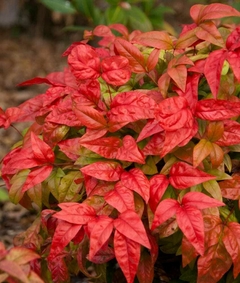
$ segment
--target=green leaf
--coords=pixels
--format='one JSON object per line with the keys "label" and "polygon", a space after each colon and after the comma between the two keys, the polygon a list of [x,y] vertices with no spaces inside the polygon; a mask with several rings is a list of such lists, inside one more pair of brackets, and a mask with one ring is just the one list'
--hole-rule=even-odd
{"label": "green leaf", "polygon": [[4,188],[0,188],[0,202],[4,202],[8,200],[9,200],[8,194],[6,190]]}
{"label": "green leaf", "polygon": [[101,12],[99,8],[95,5],[93,0],[72,0],[72,3],[76,10],[81,13],[87,17],[89,21],[93,22],[94,25],[97,25],[102,23],[101,18]]}
{"label": "green leaf", "polygon": [[72,171],[70,172],[62,178],[60,184],[58,188],[59,199],[58,199],[60,203],[63,202],[73,201],[73,199],[75,200],[77,193],[78,195],[82,187],[82,183],[74,182],[83,177],[81,172],[79,171]]}
{"label": "green leaf", "polygon": [[105,11],[106,21],[108,25],[114,23],[120,23],[126,25],[127,22],[126,11],[125,11],[119,6],[115,6],[117,7],[110,7]]}
{"label": "green leaf", "polygon": [[73,5],[72,5],[70,1],[64,0],[40,0],[40,2],[48,8],[54,11],[61,12],[59,13],[71,14],[76,12],[76,10]]}
{"label": "green leaf", "polygon": [[144,32],[151,31],[153,28],[151,23],[147,16],[141,11],[138,7],[132,6],[130,10],[128,10],[127,15],[128,15],[129,23],[132,29],[135,29],[140,30]]}
{"label": "green leaf", "polygon": [[11,180],[11,186],[9,190],[9,197],[10,201],[16,204],[20,201],[24,194],[22,191],[22,188],[25,182],[30,171],[29,169],[24,169],[26,170],[22,170],[18,173],[13,176]]}

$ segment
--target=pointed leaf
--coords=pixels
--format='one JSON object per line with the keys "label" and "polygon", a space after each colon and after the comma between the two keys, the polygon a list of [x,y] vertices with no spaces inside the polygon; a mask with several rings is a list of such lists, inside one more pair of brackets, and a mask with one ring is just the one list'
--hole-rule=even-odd
{"label": "pointed leaf", "polygon": [[[91,220],[95,218],[96,214],[94,208],[84,203],[78,204],[80,203],[62,203],[58,205],[62,210],[54,214],[54,218],[60,219],[65,221],[71,224],[83,225],[88,223]],[[66,225],[67,226],[71,227],[72,226]],[[60,229],[62,225],[61,224]]]}
{"label": "pointed leaf", "polygon": [[22,188],[22,192],[24,192],[32,188],[36,185],[39,184],[48,178],[51,173],[53,169],[53,166],[51,165],[47,166],[43,166],[39,168],[32,170],[28,175],[24,184]]}
{"label": "pointed leaf", "polygon": [[76,115],[83,125],[84,125],[90,129],[96,129],[100,130],[101,129],[106,128],[107,124],[106,120],[105,120],[104,116],[101,112],[97,110],[92,107],[87,106],[75,105],[73,109]]}
{"label": "pointed leaf", "polygon": [[103,246],[108,240],[112,232],[113,228],[113,219],[108,217],[109,216],[101,215],[100,215],[97,220],[91,232],[90,237],[90,245],[89,256],[89,260],[91,260]]}
{"label": "pointed leaf", "polygon": [[153,230],[160,225],[176,214],[177,211],[180,205],[179,204],[176,200],[172,199],[166,199],[162,201],[161,201],[158,206],[154,214],[154,219],[152,225],[151,230]]}
{"label": "pointed leaf", "polygon": [[124,171],[121,176],[121,183],[124,187],[134,191],[138,193],[145,201],[147,204],[149,199],[150,193],[150,185],[149,181],[145,175],[140,169],[136,168],[135,168],[128,171]]}
{"label": "pointed leaf", "polygon": [[147,123],[143,128],[138,137],[137,142],[138,142],[150,136],[163,131],[163,128],[161,127],[156,119],[149,119],[147,122]]}
{"label": "pointed leaf", "polygon": [[72,73],[74,74],[77,79],[82,80],[93,79],[97,79],[100,75],[100,59],[97,55],[93,48],[88,45],[82,44],[80,45],[76,45],[71,51],[68,57],[68,64],[70,65]]}
{"label": "pointed leaf", "polygon": [[224,197],[228,199],[237,200],[239,200],[240,198],[240,176],[236,175],[234,175],[231,180],[226,180],[219,182],[219,185],[221,189],[222,195]]}
{"label": "pointed leaf", "polygon": [[126,210],[133,210],[133,212],[135,208],[134,205],[134,198],[132,190],[129,190],[131,189],[125,187],[121,181],[115,185],[114,190],[110,191],[107,193],[106,193],[104,197],[105,201],[113,207],[117,209],[120,213],[124,212]]}
{"label": "pointed leaf", "polygon": [[227,119],[235,117],[240,115],[240,102],[235,102],[226,100],[206,99],[207,100],[202,100],[198,101],[196,108],[195,116],[198,118],[205,120],[214,121],[218,121]]}
{"label": "pointed leaf", "polygon": [[193,150],[193,166],[196,167],[210,154],[213,148],[212,143],[209,141],[205,139],[201,139],[195,146]]}
{"label": "pointed leaf", "polygon": [[60,254],[60,255],[54,257],[49,260],[48,259],[47,266],[51,273],[51,275],[53,282],[61,282],[61,283],[65,282],[69,282],[70,278],[68,270],[68,268],[64,259],[64,255]]}
{"label": "pointed leaf", "polygon": [[230,255],[232,259],[234,267],[233,270],[234,279],[235,278],[239,275],[240,271],[240,263],[239,259],[240,255],[240,224],[238,223],[233,222],[229,222],[227,226],[224,227],[223,239],[223,243],[224,243],[226,249]]}
{"label": "pointed leaf", "polygon": [[118,53],[127,59],[128,59],[129,63],[130,67],[131,65],[131,70],[136,73],[144,73],[145,71],[145,63],[143,55],[136,46],[135,46],[126,40],[125,40],[121,38],[117,38],[114,43],[114,45]]}
{"label": "pointed leaf", "polygon": [[127,238],[144,246],[150,249],[150,244],[143,224],[140,218],[134,211],[130,210],[126,210],[118,216],[118,218],[114,220],[114,225],[115,229]]}
{"label": "pointed leaf", "polygon": [[122,141],[123,143],[121,147],[119,149],[116,156],[116,159],[126,161],[132,162],[136,162],[140,164],[145,164],[145,157],[142,151],[139,149],[137,144],[135,140],[132,136],[128,135],[126,135],[123,139]]}
{"label": "pointed leaf", "polygon": [[198,23],[198,24],[207,20],[215,19],[219,19],[225,17],[229,17],[234,16],[238,17],[240,16],[240,12],[228,5],[217,3],[212,3],[214,4],[207,5],[197,4],[191,7],[190,12],[190,14],[194,22]]}
{"label": "pointed leaf", "polygon": [[104,58],[101,63],[102,77],[108,84],[111,84],[116,86],[123,85],[130,79],[131,75],[129,63],[128,59],[122,56],[112,56],[110,57]]}
{"label": "pointed leaf", "polygon": [[117,95],[113,100],[110,106],[110,110],[108,113],[109,120],[112,122],[125,122],[127,123],[136,121],[142,119],[146,119],[153,118],[154,116],[155,101],[144,93],[139,91],[130,91],[128,92],[124,92]]}
{"label": "pointed leaf", "polygon": [[209,86],[214,97],[215,98],[217,98],[218,91],[220,83],[220,79],[224,61],[227,57],[227,52],[223,49],[219,50],[217,50],[212,52],[207,59],[205,64],[204,73],[208,82]]}
{"label": "pointed leaf", "polygon": [[206,249],[205,255],[200,257],[197,264],[198,266],[198,276],[197,283],[207,283],[205,282],[213,283],[218,282],[227,271],[228,271],[232,264],[232,261],[230,256],[223,244],[224,243],[220,242],[216,244],[212,246],[211,245],[207,251]]}
{"label": "pointed leaf", "polygon": [[13,277],[17,279],[21,280],[21,282],[25,283],[29,283],[29,281],[26,275],[19,265],[13,261],[7,260],[5,259],[0,261],[0,270],[7,273],[8,274]]}
{"label": "pointed leaf", "polygon": [[168,75],[169,75],[179,88],[184,92],[186,88],[187,74],[187,69],[185,65],[179,65],[174,67],[173,67],[167,70]]}
{"label": "pointed leaf", "polygon": [[185,236],[201,256],[204,254],[204,229],[202,213],[197,209],[194,207],[187,206],[183,206],[178,208],[176,216],[179,227],[182,231]]}
{"label": "pointed leaf", "polygon": [[80,141],[81,145],[87,148],[92,151],[97,153],[102,156],[106,158],[115,159],[118,151],[121,146],[121,139],[117,137],[105,137],[94,140],[85,142],[81,142],[81,139]]}
{"label": "pointed leaf", "polygon": [[125,277],[127,281],[127,283],[133,283],[137,270],[140,258],[140,244],[128,238],[117,230],[116,229],[114,236],[114,246],[115,256],[119,265],[122,270]]}
{"label": "pointed leaf", "polygon": [[85,174],[96,178],[100,180],[111,181],[117,181],[119,180],[123,170],[120,164],[116,162],[112,161],[110,162],[99,161],[81,168],[81,172]]}
{"label": "pointed leaf", "polygon": [[203,209],[211,207],[217,207],[226,205],[222,202],[218,200],[212,198],[200,192],[187,192],[189,193],[185,194],[182,200],[182,205],[186,206],[190,206],[199,209]]}
{"label": "pointed leaf", "polygon": [[6,257],[6,259],[10,261],[14,261],[16,263],[20,265],[23,265],[30,262],[31,261],[35,259],[38,259],[40,256],[31,250],[26,248],[21,247],[19,246],[20,247],[15,247],[11,248],[11,249],[8,253]]}
{"label": "pointed leaf", "polygon": [[148,252],[144,250],[141,255],[139,265],[138,264],[137,276],[139,283],[148,283],[153,281],[154,277],[154,263],[151,257]]}
{"label": "pointed leaf", "polygon": [[55,231],[52,241],[49,257],[50,258],[52,259],[62,252],[62,251],[76,235],[80,229],[81,229],[82,225],[69,223],[64,221],[60,221]]}
{"label": "pointed leaf", "polygon": [[168,98],[160,102],[155,108],[155,117],[156,119],[159,123],[162,128],[167,131],[173,131],[183,127],[188,123],[190,124],[192,119],[193,119],[191,111],[189,110],[189,106],[186,99],[183,97],[176,96],[174,97]]}
{"label": "pointed leaf", "polygon": [[222,123],[224,124],[224,130],[223,134],[215,143],[219,145],[220,146],[228,146],[238,144],[240,143],[240,124],[236,121],[230,120],[226,120]]}
{"label": "pointed leaf", "polygon": [[236,78],[239,83],[240,80],[240,70],[239,72],[240,64],[239,66],[240,52],[238,47],[238,50],[235,52],[228,52],[227,59],[227,60],[229,63]]}
{"label": "pointed leaf", "polygon": [[200,184],[209,180],[212,180],[216,178],[216,177],[199,170],[186,163],[182,162],[177,162],[171,167],[169,181],[171,185],[177,189],[184,189],[195,185]]}
{"label": "pointed leaf", "polygon": [[173,49],[173,43],[171,38],[167,32],[161,31],[150,31],[141,34],[135,37],[134,36],[134,41],[143,45],[153,47],[158,49],[169,50]]}
{"label": "pointed leaf", "polygon": [[195,33],[198,38],[204,41],[206,41],[218,46],[223,47],[224,47],[224,42],[222,37],[215,24],[211,21],[207,21],[202,23],[196,28]]}
{"label": "pointed leaf", "polygon": [[157,206],[166,190],[169,184],[169,181],[166,175],[160,174],[156,175],[154,175],[150,180],[150,196],[149,205],[151,209],[154,212],[156,210]]}

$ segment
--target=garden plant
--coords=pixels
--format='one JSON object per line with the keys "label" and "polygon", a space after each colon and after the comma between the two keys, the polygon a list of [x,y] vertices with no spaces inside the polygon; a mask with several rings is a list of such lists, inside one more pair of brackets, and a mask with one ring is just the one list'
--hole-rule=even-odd
{"label": "garden plant", "polygon": [[[194,23],[184,26],[179,36],[175,37],[165,31],[131,32],[122,24],[100,25],[84,34],[84,40],[73,43],[62,55],[67,56],[68,66],[64,71],[52,73],[45,78],[38,77],[20,84],[24,86],[46,82],[50,86],[46,92],[28,100],[19,106],[1,110],[0,126],[7,129],[19,122],[31,121],[30,126],[23,132],[20,140],[1,162],[1,177],[5,181],[11,202],[39,212],[29,229],[14,238],[14,247],[8,251],[0,245],[0,282],[70,282],[72,275],[82,274],[91,278],[91,282],[136,282],[143,283],[160,282],[156,270],[156,263],[161,262],[163,270],[166,256],[170,257],[173,267],[178,270],[178,277],[173,276],[175,272],[165,273],[176,282],[205,283],[228,282],[240,282],[240,176],[239,172],[240,128],[240,25],[221,22],[224,17],[240,17],[240,12],[227,5],[217,3],[209,5],[195,4],[189,12]],[[98,40],[98,48],[90,45],[91,39]]]}

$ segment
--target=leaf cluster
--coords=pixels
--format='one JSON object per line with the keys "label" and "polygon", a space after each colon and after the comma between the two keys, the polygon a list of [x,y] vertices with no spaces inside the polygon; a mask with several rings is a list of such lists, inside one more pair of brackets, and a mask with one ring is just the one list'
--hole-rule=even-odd
{"label": "leaf cluster", "polygon": [[[1,175],[7,186],[10,200],[31,209],[38,206],[39,216],[30,228],[15,238],[16,249],[22,247],[29,248],[40,256],[32,266],[33,271],[38,274],[47,282],[70,282],[70,275],[81,273],[98,282],[116,282],[116,268],[111,267],[117,263],[127,282],[154,282],[154,268],[159,252],[181,255],[182,263],[181,280],[200,283],[206,282],[213,283],[225,278],[238,280],[240,271],[240,177],[238,168],[240,147],[240,67],[240,27],[234,24],[221,25],[220,18],[240,15],[238,11],[225,4],[196,5],[189,10],[194,23],[184,26],[178,38],[165,31],[142,32],[138,30],[131,32],[122,24],[100,25],[84,35],[84,40],[72,44],[64,53],[68,61],[68,67],[61,72],[50,73],[46,78],[37,77],[20,85],[43,83],[50,85],[48,90],[16,107],[12,107],[0,112],[0,127],[7,128],[16,122],[31,121],[31,125],[24,133],[23,137],[2,160]],[[89,42],[95,38],[99,39],[99,47],[90,47]],[[96,275],[89,274],[89,265],[94,268]]]}

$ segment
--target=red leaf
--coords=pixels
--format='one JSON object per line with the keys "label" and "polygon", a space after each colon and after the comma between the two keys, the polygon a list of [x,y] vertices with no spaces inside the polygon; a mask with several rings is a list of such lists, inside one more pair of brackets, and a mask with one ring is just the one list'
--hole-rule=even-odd
{"label": "red leaf", "polygon": [[229,17],[234,16],[238,17],[240,16],[240,12],[228,5],[218,3],[214,3],[214,4],[207,5],[197,4],[191,7],[190,12],[190,14],[194,22],[198,24],[207,20],[218,19],[225,17]]}
{"label": "red leaf", "polygon": [[52,85],[51,81],[46,78],[39,77],[35,77],[35,78],[22,82],[19,84],[17,85],[21,87],[23,86],[27,86],[36,84],[40,84],[44,83]]}
{"label": "red leaf", "polygon": [[127,238],[144,246],[150,249],[150,244],[147,236],[146,231],[140,218],[134,211],[130,210],[126,210],[118,216],[118,218],[114,220],[114,225],[115,229]]}
{"label": "red leaf", "polygon": [[148,283],[153,281],[154,277],[154,263],[152,260],[151,256],[148,252],[144,250],[141,255],[139,265],[138,264],[137,276],[139,283]]}
{"label": "red leaf", "polygon": [[104,197],[105,201],[109,204],[115,208],[121,213],[125,211],[126,210],[135,210],[134,201],[133,191],[123,185],[121,181],[115,185],[114,190],[112,190],[106,193]]}
{"label": "red leaf", "polygon": [[203,139],[202,139],[194,146],[193,153],[193,166],[196,167],[210,154],[213,149],[213,145],[212,144],[209,140]]}
{"label": "red leaf", "polygon": [[224,227],[223,239],[223,243],[224,243],[226,249],[230,255],[232,259],[234,267],[233,270],[234,279],[235,278],[239,275],[240,271],[240,263],[239,259],[240,255],[240,224],[238,223],[233,222],[229,222],[227,226]]}
{"label": "red leaf", "polygon": [[129,33],[128,30],[125,25],[118,23],[114,23],[108,26],[110,27],[108,28],[113,29],[117,31],[125,37],[127,38]]}
{"label": "red leaf", "polygon": [[97,130],[103,129],[107,127],[107,123],[105,119],[103,114],[99,111],[93,108],[93,107],[77,105],[74,105],[73,110],[75,113],[77,117],[82,124],[83,125],[90,129],[99,129]]}
{"label": "red leaf", "polygon": [[36,185],[41,183],[42,182],[47,179],[47,177],[51,174],[53,167],[54,166],[51,165],[47,166],[43,166],[39,168],[32,170],[28,175],[24,184],[22,188],[22,192],[24,192],[32,188]]}
{"label": "red leaf", "polygon": [[228,52],[227,59],[227,60],[229,63],[235,76],[239,83],[240,79],[240,61],[239,63],[240,55],[240,51],[238,47],[238,50],[235,52],[231,52],[233,51]]}
{"label": "red leaf", "polygon": [[191,122],[193,118],[191,111],[189,110],[189,106],[187,100],[183,97],[176,96],[174,97],[168,98],[159,103],[155,108],[155,117],[156,119],[159,123],[162,128],[167,131],[173,131],[183,127],[187,124],[191,124]]}
{"label": "red leaf", "polygon": [[162,201],[161,201],[157,207],[157,208],[154,214],[154,219],[151,228],[151,230],[153,230],[160,225],[170,218],[175,215],[180,205],[177,201],[178,200],[170,199],[166,199]]}
{"label": "red leaf", "polygon": [[55,283],[62,283],[69,282],[70,277],[69,275],[68,268],[64,260],[64,255],[60,254],[60,255],[53,258],[47,262],[47,266],[51,273],[52,281]]}
{"label": "red leaf", "polygon": [[145,164],[145,157],[141,150],[139,149],[135,140],[132,136],[128,135],[122,139],[123,144],[119,149],[117,153],[116,158],[117,159],[125,161],[136,162],[141,164]]}
{"label": "red leaf", "polygon": [[97,153],[102,156],[106,158],[115,159],[118,151],[121,146],[121,139],[117,137],[105,137],[82,143],[80,138],[80,144],[85,147],[92,151]]}
{"label": "red leaf", "polygon": [[125,187],[136,192],[144,199],[147,204],[149,199],[150,193],[150,185],[149,181],[145,175],[140,169],[136,168],[135,168],[128,171],[124,171],[121,176],[121,184]]}
{"label": "red leaf", "polygon": [[236,175],[232,176],[232,179],[228,180],[226,180],[219,182],[219,185],[221,189],[222,195],[224,197],[228,199],[236,200],[240,200],[240,176]]}
{"label": "red leaf", "polygon": [[202,213],[197,209],[193,207],[188,206],[184,206],[178,208],[176,216],[178,225],[181,230],[186,237],[194,247],[200,255],[204,255],[204,229]]}
{"label": "red leaf", "polygon": [[230,256],[223,244],[224,243],[220,242],[210,247],[206,250],[205,255],[200,257],[197,264],[198,266],[198,274],[197,283],[215,283],[219,281],[222,277],[230,268],[232,264],[232,261]]}
{"label": "red leaf", "polygon": [[219,145],[220,146],[229,146],[233,145],[238,144],[240,143],[240,124],[236,121],[230,120],[226,120],[223,122],[224,126],[224,131],[222,137],[219,138],[215,143]]}
{"label": "red leaf", "polygon": [[199,170],[186,163],[182,162],[177,162],[171,167],[169,181],[172,186],[177,189],[183,189],[188,188],[195,185],[200,184],[209,180],[217,179],[216,178],[216,177]]}
{"label": "red leaf", "polygon": [[82,126],[82,124],[79,120],[74,112],[73,113],[72,106],[72,101],[70,100],[65,100],[59,104],[58,107],[54,108],[50,113],[45,120],[45,121],[58,124],[65,125],[71,127],[77,127]]}
{"label": "red leaf", "polygon": [[218,46],[223,47],[224,47],[224,42],[222,37],[214,22],[210,21],[209,21],[201,23],[195,30],[195,33],[198,38],[204,41],[206,41]]}
{"label": "red leaf", "polygon": [[116,229],[114,236],[114,249],[116,258],[119,265],[122,270],[125,277],[127,281],[127,283],[133,283],[137,270],[140,258],[140,244],[128,238],[117,230]]}
{"label": "red leaf", "polygon": [[74,47],[73,48],[70,53],[68,57],[68,64],[70,65],[72,73],[76,76],[77,79],[82,80],[93,79],[97,79],[100,75],[100,59],[92,47],[88,45],[81,44]]}
{"label": "red leaf", "polygon": [[185,125],[188,127],[181,128],[175,131],[166,131],[165,134],[165,138],[164,145],[161,152],[160,156],[163,157],[174,149],[178,146],[179,147],[185,146],[192,138],[197,132],[198,130],[198,126],[196,122],[194,120],[194,123],[192,127],[189,127],[189,125]]}
{"label": "red leaf", "polygon": [[31,250],[30,249],[19,246],[17,247],[13,247],[11,248],[6,256],[6,259],[10,261],[14,261],[16,263],[20,265],[23,265],[28,263],[33,260],[40,258],[40,256]]}
{"label": "red leaf", "polygon": [[214,98],[218,97],[217,96],[220,84],[220,80],[223,64],[225,60],[227,57],[227,51],[223,49],[219,50],[217,50],[210,53],[210,54],[206,60],[204,71],[204,73]]}
{"label": "red leaf", "polygon": [[155,68],[157,64],[159,59],[160,49],[154,49],[150,54],[148,58],[147,57],[146,67],[148,72],[149,72]]}
{"label": "red leaf", "polygon": [[139,49],[129,42],[128,41],[121,38],[117,38],[114,43],[114,45],[118,53],[127,59],[128,59],[131,70],[132,71],[136,73],[144,73],[145,71],[145,63],[143,55],[139,50]]}
{"label": "red leaf", "polygon": [[213,207],[223,206],[226,205],[222,202],[207,196],[207,195],[204,194],[199,192],[187,192],[189,193],[185,194],[182,200],[182,205],[186,206],[190,206],[194,207],[198,209],[203,209]]}
{"label": "red leaf", "polygon": [[183,236],[182,241],[181,249],[182,253],[182,261],[183,267],[187,266],[190,263],[196,258],[199,254],[190,242],[185,236]]}
{"label": "red leaf", "polygon": [[177,65],[177,66],[170,68],[167,71],[167,73],[181,90],[184,92],[186,88],[187,74],[187,69],[185,65]]}
{"label": "red leaf", "polygon": [[198,118],[205,120],[213,121],[217,121],[224,120],[235,117],[240,115],[240,103],[239,101],[235,102],[226,100],[206,99],[198,101],[196,108],[195,116]]}
{"label": "red leaf", "polygon": [[22,109],[15,107],[11,107],[7,109],[6,110],[4,114],[4,112],[0,107],[0,128],[3,127],[6,129],[13,123],[19,121],[19,116],[20,118],[25,115]]}
{"label": "red leaf", "polygon": [[238,48],[240,47],[240,28],[238,25],[235,30],[234,29],[230,35],[229,35],[227,39],[226,44],[227,49],[233,51]]}
{"label": "red leaf", "polygon": [[[8,274],[16,279],[21,280],[21,282],[25,283],[29,283],[29,281],[25,273],[18,264],[13,261],[9,261],[9,260],[4,259],[0,261],[0,270],[7,273]],[[14,281],[12,282],[17,282],[15,281]]]}
{"label": "red leaf", "polygon": [[94,226],[91,232],[90,237],[90,243],[89,258],[90,262],[91,260],[103,246],[108,240],[112,232],[113,228],[113,219],[108,217],[109,216],[101,215],[97,218],[97,221]]}
{"label": "red leaf", "polygon": [[161,31],[150,31],[148,32],[142,33],[134,38],[134,41],[143,45],[152,47],[165,50],[169,50],[173,49],[173,44],[172,40],[170,36],[167,32]]}
{"label": "red leaf", "polygon": [[102,74],[102,78],[109,84],[116,85],[114,86],[119,86],[125,84],[130,79],[131,75],[128,59],[122,56],[112,56],[104,59],[101,63]]}
{"label": "red leaf", "polygon": [[[80,229],[81,229],[82,225],[80,224],[75,224],[69,223],[65,221],[59,221],[59,223],[56,228],[52,241],[50,252],[48,259],[50,261],[52,261],[57,255],[61,254],[62,251],[77,234]],[[54,216],[55,217],[56,213]]]}
{"label": "red leaf", "polygon": [[168,90],[170,83],[171,78],[170,77],[168,74],[169,73],[164,73],[159,77],[158,82],[158,87],[162,96],[165,98],[167,97]]}
{"label": "red leaf", "polygon": [[157,206],[166,190],[169,184],[169,181],[166,175],[159,174],[154,176],[150,179],[150,196],[149,205],[151,209],[153,212],[155,211]]}
{"label": "red leaf", "polygon": [[126,124],[132,122],[142,119],[154,118],[154,109],[156,104],[154,100],[146,95],[146,94],[140,91],[130,91],[128,92],[119,93],[113,100],[110,106],[110,110],[107,115],[108,115],[110,122],[125,122]]}
{"label": "red leaf", "polygon": [[31,133],[31,144],[34,157],[36,159],[40,162],[45,163],[49,162],[50,163],[54,162],[55,157],[53,152],[51,148],[44,142],[40,139],[32,132]]}
{"label": "red leaf", "polygon": [[120,164],[116,162],[112,161],[105,162],[103,161],[99,161],[81,168],[81,172],[85,174],[96,178],[100,180],[111,181],[118,181],[123,171],[123,170]]}
{"label": "red leaf", "polygon": [[75,224],[82,225],[89,223],[88,222],[96,217],[96,214],[94,208],[84,203],[78,204],[80,203],[62,203],[58,205],[62,210],[54,214],[55,218],[63,220],[71,224]]}
{"label": "red leaf", "polygon": [[137,141],[138,142],[150,136],[163,131],[163,128],[161,127],[156,119],[150,119],[146,122],[148,123],[142,128],[142,130],[139,135]]}
{"label": "red leaf", "polygon": [[166,133],[162,132],[153,135],[150,140],[143,149],[142,151],[144,155],[161,155],[164,145],[165,138],[165,134]]}

